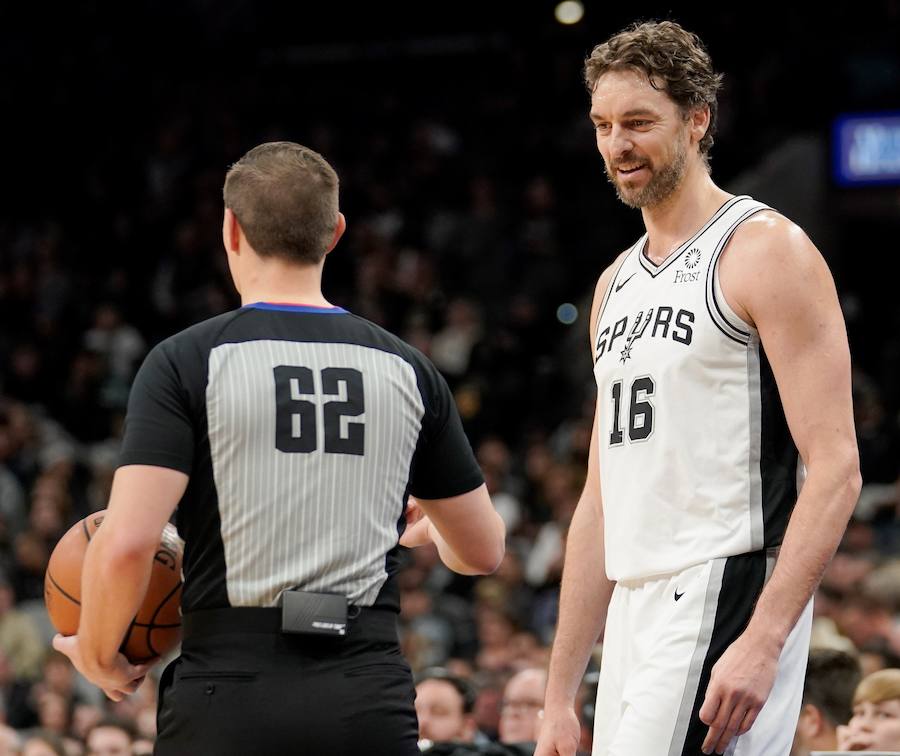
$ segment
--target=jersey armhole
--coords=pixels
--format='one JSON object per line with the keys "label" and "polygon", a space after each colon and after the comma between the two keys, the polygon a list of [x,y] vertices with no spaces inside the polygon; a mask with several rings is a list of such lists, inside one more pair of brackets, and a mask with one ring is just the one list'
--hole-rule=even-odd
{"label": "jersey armhole", "polygon": [[604,294],[594,322],[590,326],[592,346],[596,344],[597,334],[602,316],[618,278],[625,264],[632,255],[636,247],[642,247],[646,234],[624,254],[611,278]]}
{"label": "jersey armhole", "polygon": [[736,314],[727,301],[721,285],[719,267],[722,254],[727,244],[740,224],[755,213],[771,208],[760,204],[748,210],[739,217],[722,237],[716,247],[710,266],[706,288],[708,309],[716,326],[727,336],[733,340],[743,343],[748,343],[758,336],[756,329]]}

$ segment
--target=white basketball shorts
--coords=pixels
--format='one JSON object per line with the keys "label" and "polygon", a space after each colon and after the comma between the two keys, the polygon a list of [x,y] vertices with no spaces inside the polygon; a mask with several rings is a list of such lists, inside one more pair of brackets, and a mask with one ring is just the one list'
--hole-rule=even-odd
{"label": "white basketball shorts", "polygon": [[[618,581],[608,611],[596,708],[592,756],[698,756],[709,728],[698,719],[713,665],[745,628],[762,589],[774,565],[775,555],[764,551],[714,560],[687,568],[680,573],[637,581]],[[783,647],[774,688],[750,731],[732,741],[725,756],[781,756],[789,753],[800,709],[812,621],[811,600]]]}

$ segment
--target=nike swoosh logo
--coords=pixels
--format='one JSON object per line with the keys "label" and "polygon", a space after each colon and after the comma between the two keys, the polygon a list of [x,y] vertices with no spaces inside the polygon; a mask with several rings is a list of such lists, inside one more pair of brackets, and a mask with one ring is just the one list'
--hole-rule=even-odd
{"label": "nike swoosh logo", "polygon": [[676,588],[674,595],[674,600],[677,601],[684,595],[684,592],[679,593]]}
{"label": "nike swoosh logo", "polygon": [[637,273],[634,273],[626,279],[620,283],[615,287],[615,292],[617,292],[627,284],[630,279]]}

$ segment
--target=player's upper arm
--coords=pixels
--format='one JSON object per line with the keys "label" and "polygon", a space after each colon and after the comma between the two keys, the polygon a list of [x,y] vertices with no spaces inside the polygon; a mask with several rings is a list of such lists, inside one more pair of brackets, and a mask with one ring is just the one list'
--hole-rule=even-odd
{"label": "player's upper arm", "polygon": [[776,380],[790,430],[803,460],[810,469],[820,463],[843,472],[855,481],[858,476],[858,461],[852,412],[850,357],[845,326],[832,276],[822,256],[803,231],[784,217],[764,210],[741,225],[727,247],[720,264],[720,281],[726,300],[736,313],[756,328]]}

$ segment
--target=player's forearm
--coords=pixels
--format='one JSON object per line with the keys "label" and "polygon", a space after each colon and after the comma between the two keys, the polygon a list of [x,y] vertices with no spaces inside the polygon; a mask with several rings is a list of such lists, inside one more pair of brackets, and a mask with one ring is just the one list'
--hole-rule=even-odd
{"label": "player's forearm", "polygon": [[857,502],[860,486],[858,463],[855,453],[849,453],[842,458],[810,467],[808,476],[797,502],[786,532],[774,571],[762,593],[748,627],[748,631],[768,638],[782,646],[816,588],[843,535],[847,522]]}
{"label": "player's forearm", "polygon": [[577,508],[568,533],[556,635],[553,644],[545,703],[547,709],[572,707],[592,649],[605,625],[606,615],[614,583],[606,577],[602,522],[599,513],[599,502],[591,502],[583,497]]}
{"label": "player's forearm", "polygon": [[88,671],[109,669],[113,664],[126,632],[140,605],[149,583],[155,550],[152,545],[148,548],[123,548],[105,536],[104,531],[99,529],[86,553],[82,578],[82,602],[78,637],[85,666]]}

